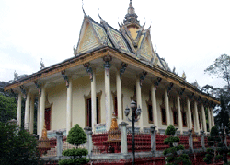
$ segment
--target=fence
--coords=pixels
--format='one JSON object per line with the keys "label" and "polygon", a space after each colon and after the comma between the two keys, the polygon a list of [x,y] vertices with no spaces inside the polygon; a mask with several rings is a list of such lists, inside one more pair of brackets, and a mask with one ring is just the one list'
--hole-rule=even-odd
{"label": "fence", "polygon": [[47,157],[54,157],[61,156],[63,151],[67,149],[70,149],[78,147],[79,148],[86,148],[86,144],[84,144],[76,146],[71,144],[66,141],[66,136],[63,136],[63,134],[59,132],[57,132],[56,138],[47,139],[39,140],[38,143],[38,148],[40,155],[40,157],[44,158]]}
{"label": "fence", "polygon": [[[85,130],[87,137],[87,143],[77,147],[86,148],[88,151],[89,157],[94,158],[102,156],[100,155],[113,154],[121,154],[119,155],[126,154],[131,155],[132,149],[132,134],[127,131],[127,124],[124,123],[120,125],[120,131],[113,132],[109,132],[105,131],[100,133],[92,133],[92,128],[87,127]],[[156,134],[155,127],[151,127],[149,133],[135,132],[134,140],[135,148],[135,152],[140,155],[143,153],[146,155],[145,153],[162,153],[163,150],[169,147],[169,145],[164,143],[165,138],[169,135],[162,135]],[[39,147],[40,153],[42,157],[62,157],[62,151],[66,149],[72,148],[76,146],[70,144],[66,142],[66,137],[61,133],[57,131],[55,139],[51,139],[48,141],[39,141]],[[203,149],[208,146],[208,139],[206,135],[201,131],[201,135],[193,135],[190,130],[190,135],[180,135],[178,136],[180,140],[179,144],[183,145],[185,149],[190,151],[190,153],[194,153],[194,149]],[[227,136],[225,141],[228,146],[230,143],[230,137]],[[158,158],[161,154],[157,154]],[[49,144],[47,148],[48,142]]]}

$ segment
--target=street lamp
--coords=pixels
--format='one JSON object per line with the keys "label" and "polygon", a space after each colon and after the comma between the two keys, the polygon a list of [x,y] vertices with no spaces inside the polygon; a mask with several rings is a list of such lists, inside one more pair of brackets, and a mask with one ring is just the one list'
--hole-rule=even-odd
{"label": "street lamp", "polygon": [[135,149],[134,134],[135,136],[134,131],[134,123],[137,122],[140,118],[141,112],[142,112],[140,107],[140,105],[138,109],[136,103],[133,99],[131,103],[132,114],[131,118],[131,120],[128,116],[130,112],[130,110],[127,105],[127,108],[125,110],[125,115],[130,123],[131,121],[132,123],[132,157],[133,155],[132,164],[133,165],[135,164]]}

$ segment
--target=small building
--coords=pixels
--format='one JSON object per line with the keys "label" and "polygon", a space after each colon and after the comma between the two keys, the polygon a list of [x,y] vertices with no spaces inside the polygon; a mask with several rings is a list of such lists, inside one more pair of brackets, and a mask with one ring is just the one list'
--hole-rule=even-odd
{"label": "small building", "polygon": [[131,1],[123,22],[120,26],[119,30],[114,29],[104,20],[100,16],[100,23],[96,22],[89,16],[85,15],[80,32],[78,44],[74,50],[74,56],[58,64],[47,67],[43,67],[38,72],[16,80],[5,87],[5,90],[12,90],[18,94],[17,113],[17,120],[19,127],[21,124],[21,101],[22,97],[26,98],[24,126],[32,133],[33,132],[34,112],[34,103],[35,97],[38,97],[37,130],[40,136],[44,123],[50,137],[53,131],[63,130],[67,133],[73,125],[78,124],[82,127],[91,126],[94,132],[101,132],[109,129],[111,123],[112,113],[114,112],[117,118],[118,124],[127,121],[124,111],[133,99],[142,110],[140,119],[135,125],[136,130],[148,132],[150,126],[154,124],[158,133],[163,133],[167,126],[171,124],[178,128],[179,134],[186,134],[190,128],[194,128],[195,133],[200,134],[201,129],[207,134],[206,111],[208,114],[208,124],[209,128],[214,125],[213,114],[213,109],[216,104],[221,104],[218,100],[204,93],[195,86],[186,81],[186,76],[181,77],[170,70],[165,60],[156,53],[152,45],[150,28],[146,29],[139,22]]}

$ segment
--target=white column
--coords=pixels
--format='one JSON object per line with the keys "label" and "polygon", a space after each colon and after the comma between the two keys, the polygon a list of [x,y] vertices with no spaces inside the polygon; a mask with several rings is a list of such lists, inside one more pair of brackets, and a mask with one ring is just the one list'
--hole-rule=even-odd
{"label": "white column", "polygon": [[178,126],[181,136],[183,134],[182,125],[182,117],[180,107],[180,98],[178,95],[177,99],[178,105]]}
{"label": "white column", "polygon": [[18,92],[17,105],[17,123],[20,128],[21,126],[21,103],[22,97],[21,92]]}
{"label": "white column", "polygon": [[66,134],[68,135],[69,132],[72,126],[72,80],[73,79],[69,78],[69,87],[67,87],[67,102],[66,106],[67,104],[66,113]]}
{"label": "white column", "polygon": [[40,104],[40,131],[39,129],[40,134],[39,134],[41,138],[43,126],[45,125],[45,97],[46,93],[44,85],[42,87],[41,85],[41,89]]}
{"label": "white column", "polygon": [[155,127],[156,125],[155,130],[158,131],[158,116],[156,104],[156,93],[155,95],[156,89],[155,87],[152,83],[151,90],[152,105],[153,116]]}
{"label": "white column", "polygon": [[208,106],[208,118],[209,128],[209,132],[211,132],[212,125],[211,122],[211,117],[210,108]]}
{"label": "white column", "polygon": [[121,96],[121,79],[120,72],[121,71],[117,70],[116,77],[116,81],[117,95],[117,101],[118,115],[118,124],[122,122],[122,111]]}
{"label": "white column", "polygon": [[40,135],[40,96],[38,96],[38,103],[37,116],[37,135]]}
{"label": "white column", "polygon": [[34,120],[34,95],[31,95],[30,106],[30,116],[29,129],[29,133],[32,134],[33,134],[33,130]]}
{"label": "white column", "polygon": [[29,120],[30,106],[30,93],[28,92],[27,94],[25,106],[25,116],[24,123],[24,127],[27,131],[29,128]]}
{"label": "white column", "polygon": [[187,103],[188,113],[188,117],[189,129],[192,129],[193,125],[192,127],[192,121],[191,114],[190,101],[188,97],[187,99]]}
{"label": "white column", "polygon": [[92,120],[91,124],[92,122],[92,130],[93,132],[96,131],[95,128],[95,124],[97,124],[97,101],[96,86],[96,70],[94,67],[93,72],[93,81],[91,81],[91,103],[92,115],[91,115],[92,117],[91,122]]}
{"label": "white column", "polygon": [[109,68],[105,68],[105,102],[106,118],[106,127],[107,131],[109,130],[111,123],[111,116],[112,118],[111,111],[111,104],[110,97],[111,99],[110,83],[110,77]]}
{"label": "white column", "polygon": [[167,93],[167,89],[165,89],[165,109],[166,113],[167,125],[168,127],[171,123],[170,117],[169,106],[169,102]]}
{"label": "white column", "polygon": [[211,122],[213,128],[214,125],[214,119],[213,112],[213,108],[211,108],[210,110],[211,118]]}
{"label": "white column", "polygon": [[194,123],[196,127],[195,126],[196,129],[196,133],[197,131],[200,136],[200,127],[198,113],[197,103],[194,99],[194,109],[195,115],[195,119]]}
{"label": "white column", "polygon": [[142,111],[140,118],[138,122],[140,129],[141,130],[143,130],[144,122],[143,114],[142,103],[142,98],[141,89],[140,82],[140,78],[137,74],[136,79],[136,94],[137,108],[138,108],[140,107]]}
{"label": "white column", "polygon": [[203,104],[201,104],[201,110],[202,116],[203,130],[205,133],[206,135],[207,131],[206,118]]}

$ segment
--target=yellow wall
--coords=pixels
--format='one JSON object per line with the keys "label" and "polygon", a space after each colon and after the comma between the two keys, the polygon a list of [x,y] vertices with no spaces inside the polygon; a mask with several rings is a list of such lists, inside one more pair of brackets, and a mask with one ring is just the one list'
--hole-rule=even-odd
{"label": "yellow wall", "polygon": [[[86,105],[84,96],[88,96],[91,89],[91,82],[88,75],[84,77],[81,77],[77,79],[73,80],[73,103],[72,122],[72,126],[79,124],[83,129],[86,125],[85,118],[86,120],[86,109],[85,105]],[[63,84],[55,86],[55,87],[47,89],[48,99],[52,106],[52,114],[51,129],[54,130],[62,129],[66,128],[66,100],[67,90],[63,81]],[[122,108],[123,114],[123,121],[131,125],[126,119],[125,114],[124,116],[124,111],[128,104],[130,108],[131,98],[134,94],[135,78],[122,77],[122,86],[123,104]],[[96,73],[96,83],[97,93],[102,91],[100,103],[101,119],[101,123],[106,124],[105,100],[104,72]],[[146,101],[149,100],[149,91],[151,90],[150,85],[144,82],[142,89],[142,114],[144,118],[144,127],[149,127],[153,124],[149,124],[148,118],[148,114]],[[162,103],[162,95],[164,95],[164,89],[157,88],[156,92],[156,96],[158,116],[158,124],[154,123],[160,128],[164,129],[168,126],[162,124],[161,110],[160,106]],[[110,87],[112,92],[116,92],[116,77],[115,73],[110,73]],[[173,124],[173,116],[171,110],[173,106],[173,100],[169,96],[170,112],[170,116]],[[114,107],[113,102],[112,93],[110,98],[111,104],[111,112],[113,112]],[[185,111],[187,111],[187,105],[185,105]],[[187,127],[183,127],[183,130],[187,130]],[[177,108],[177,101],[176,106]]]}

